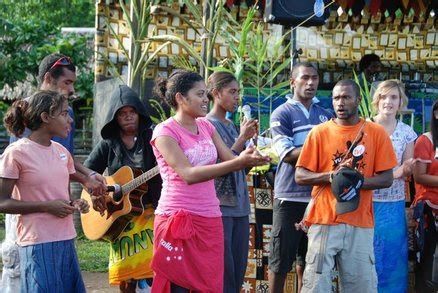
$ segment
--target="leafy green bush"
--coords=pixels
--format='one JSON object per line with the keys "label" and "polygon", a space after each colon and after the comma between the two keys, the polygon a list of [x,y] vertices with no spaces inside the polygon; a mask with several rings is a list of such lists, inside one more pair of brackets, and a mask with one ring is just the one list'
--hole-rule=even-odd
{"label": "leafy green bush", "polygon": [[90,27],[94,26],[95,10],[93,1],[85,0],[69,0],[51,1],[33,0],[25,1],[3,0],[0,3],[0,90],[7,84],[13,89],[21,81],[30,80],[33,84],[37,84],[38,63],[48,54],[58,52],[70,56],[79,69],[78,79],[76,83],[77,95],[85,98],[93,96],[93,66],[90,61],[93,57],[93,50],[86,45],[93,38],[74,34],[62,35],[59,28],[66,26],[71,27],[86,26]]}
{"label": "leafy green bush", "polygon": [[4,213],[0,213],[0,226],[4,226],[5,222],[5,214]]}

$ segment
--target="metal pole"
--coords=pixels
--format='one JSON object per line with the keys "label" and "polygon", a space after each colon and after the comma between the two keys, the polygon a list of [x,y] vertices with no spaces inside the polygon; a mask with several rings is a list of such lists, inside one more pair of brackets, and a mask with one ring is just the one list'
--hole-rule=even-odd
{"label": "metal pole", "polygon": [[290,49],[291,63],[291,70],[296,63],[298,56],[298,54],[296,54],[296,28],[291,26],[290,28],[291,30],[290,43],[291,41]]}
{"label": "metal pole", "polygon": [[[210,38],[209,36],[209,32],[208,32],[204,30],[203,33],[201,37],[201,57],[204,62],[206,62],[208,58],[208,53],[207,49],[209,45]],[[203,23],[204,27],[207,27],[207,24],[210,19],[210,5],[215,5],[215,1],[213,0],[204,0],[203,7]],[[206,75],[207,70],[201,63],[200,66],[200,75],[204,77],[204,78],[208,78],[204,75]],[[208,63],[207,66],[209,66]]]}

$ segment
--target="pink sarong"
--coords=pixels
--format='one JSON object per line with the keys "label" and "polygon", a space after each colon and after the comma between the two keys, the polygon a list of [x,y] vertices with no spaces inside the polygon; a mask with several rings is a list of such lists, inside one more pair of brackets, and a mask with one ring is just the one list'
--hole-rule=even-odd
{"label": "pink sarong", "polygon": [[181,210],[169,217],[156,215],[154,223],[154,254],[151,266],[155,273],[152,291],[157,293],[170,292],[170,284],[173,283],[194,292],[223,292],[224,248],[224,243],[222,221],[221,217],[209,218],[187,213]]}

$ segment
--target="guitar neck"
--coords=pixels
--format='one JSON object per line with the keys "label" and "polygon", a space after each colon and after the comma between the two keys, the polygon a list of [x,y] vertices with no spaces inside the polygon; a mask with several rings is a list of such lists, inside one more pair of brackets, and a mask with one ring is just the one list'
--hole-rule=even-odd
{"label": "guitar neck", "polygon": [[159,168],[160,167],[156,166],[155,167],[144,173],[139,176],[121,187],[122,191],[122,195],[130,192],[143,184],[155,176],[159,173]]}

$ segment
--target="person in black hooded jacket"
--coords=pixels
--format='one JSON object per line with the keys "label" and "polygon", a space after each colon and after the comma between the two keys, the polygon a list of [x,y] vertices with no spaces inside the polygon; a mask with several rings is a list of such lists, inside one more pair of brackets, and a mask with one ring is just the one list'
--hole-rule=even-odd
{"label": "person in black hooded jacket", "polygon": [[[156,160],[149,142],[152,135],[152,122],[144,106],[135,92],[126,85],[119,85],[110,98],[110,105],[101,134],[102,139],[94,148],[83,165],[101,174],[108,168],[108,174],[112,175],[123,166],[140,169],[144,172],[149,170],[156,166]],[[136,281],[141,280],[138,284],[140,288],[145,285],[144,279],[152,278],[153,273],[149,266],[149,262],[152,257],[152,236],[140,245],[136,245],[140,234],[143,242],[143,235],[152,235],[153,223],[153,211],[157,205],[161,190],[161,176],[156,176],[148,181],[148,191],[143,197],[143,203],[145,207],[145,211],[141,216],[135,217],[116,240],[111,243],[109,266],[109,284],[120,284],[120,292],[134,292],[137,285]],[[93,202],[96,207],[100,206],[98,202]]]}

